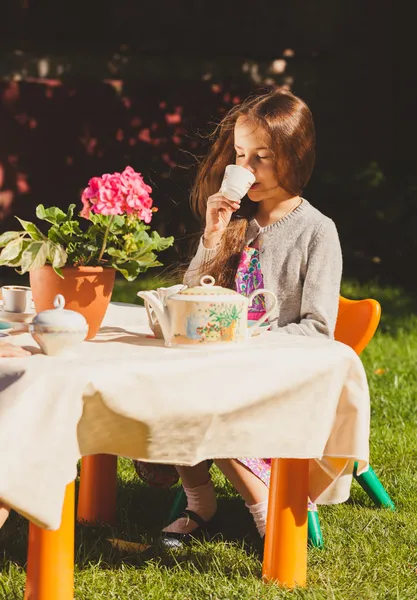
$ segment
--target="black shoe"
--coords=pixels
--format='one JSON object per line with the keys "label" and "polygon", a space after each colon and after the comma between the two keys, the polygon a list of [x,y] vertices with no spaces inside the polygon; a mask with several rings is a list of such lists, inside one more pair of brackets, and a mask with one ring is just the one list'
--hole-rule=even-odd
{"label": "black shoe", "polygon": [[207,527],[210,521],[206,521],[196,513],[190,510],[185,510],[178,516],[176,520],[180,518],[186,518],[197,523],[198,526],[191,533],[162,532],[160,540],[160,544],[165,548],[172,549],[179,549],[194,540],[199,539],[207,539]]}

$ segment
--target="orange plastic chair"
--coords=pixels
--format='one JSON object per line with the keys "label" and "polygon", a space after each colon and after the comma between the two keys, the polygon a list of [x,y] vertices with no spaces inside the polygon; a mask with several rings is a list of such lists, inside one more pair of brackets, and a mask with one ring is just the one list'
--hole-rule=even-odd
{"label": "orange plastic chair", "polygon": [[351,300],[340,296],[339,308],[335,331],[335,339],[351,347],[359,356],[371,340],[379,324],[381,313],[381,306],[375,299]]}

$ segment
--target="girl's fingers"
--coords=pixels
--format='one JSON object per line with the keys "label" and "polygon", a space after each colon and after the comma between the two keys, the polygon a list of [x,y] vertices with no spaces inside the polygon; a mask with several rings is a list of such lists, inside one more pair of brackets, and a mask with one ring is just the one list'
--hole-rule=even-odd
{"label": "girl's fingers", "polygon": [[216,202],[225,202],[229,204],[231,206],[236,206],[234,205],[240,206],[240,201],[236,201],[230,200],[224,196],[220,193],[218,193],[209,197],[207,202],[207,206]]}
{"label": "girl's fingers", "polygon": [[225,209],[235,211],[240,207],[240,202],[231,201],[221,197],[223,199],[210,199],[207,204],[207,209],[211,210],[214,209],[214,210]]}

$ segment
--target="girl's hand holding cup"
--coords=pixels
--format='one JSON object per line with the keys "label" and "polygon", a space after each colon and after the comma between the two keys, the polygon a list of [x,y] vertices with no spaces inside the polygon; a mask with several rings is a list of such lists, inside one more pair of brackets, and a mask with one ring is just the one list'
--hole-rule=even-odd
{"label": "girl's hand holding cup", "polygon": [[240,208],[241,200],[246,194],[255,181],[255,177],[252,172],[245,168],[237,165],[227,165],[224,177],[219,192],[209,197],[207,202],[206,219],[206,225],[204,233],[204,245],[208,248],[213,248],[218,244],[230,221],[233,213]]}

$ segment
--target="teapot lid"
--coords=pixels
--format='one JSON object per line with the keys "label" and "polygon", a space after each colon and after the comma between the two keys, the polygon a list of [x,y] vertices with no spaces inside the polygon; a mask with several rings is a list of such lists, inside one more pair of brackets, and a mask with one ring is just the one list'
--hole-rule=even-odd
{"label": "teapot lid", "polygon": [[193,296],[197,295],[200,296],[202,295],[207,296],[226,295],[231,296],[235,295],[239,296],[238,292],[231,289],[215,285],[215,278],[209,275],[206,275],[200,278],[200,285],[184,289],[175,296]]}
{"label": "teapot lid", "polygon": [[34,325],[75,330],[83,329],[87,327],[87,323],[84,317],[76,311],[65,309],[65,299],[63,295],[59,294],[54,297],[54,309],[41,311],[33,318],[32,323]]}

